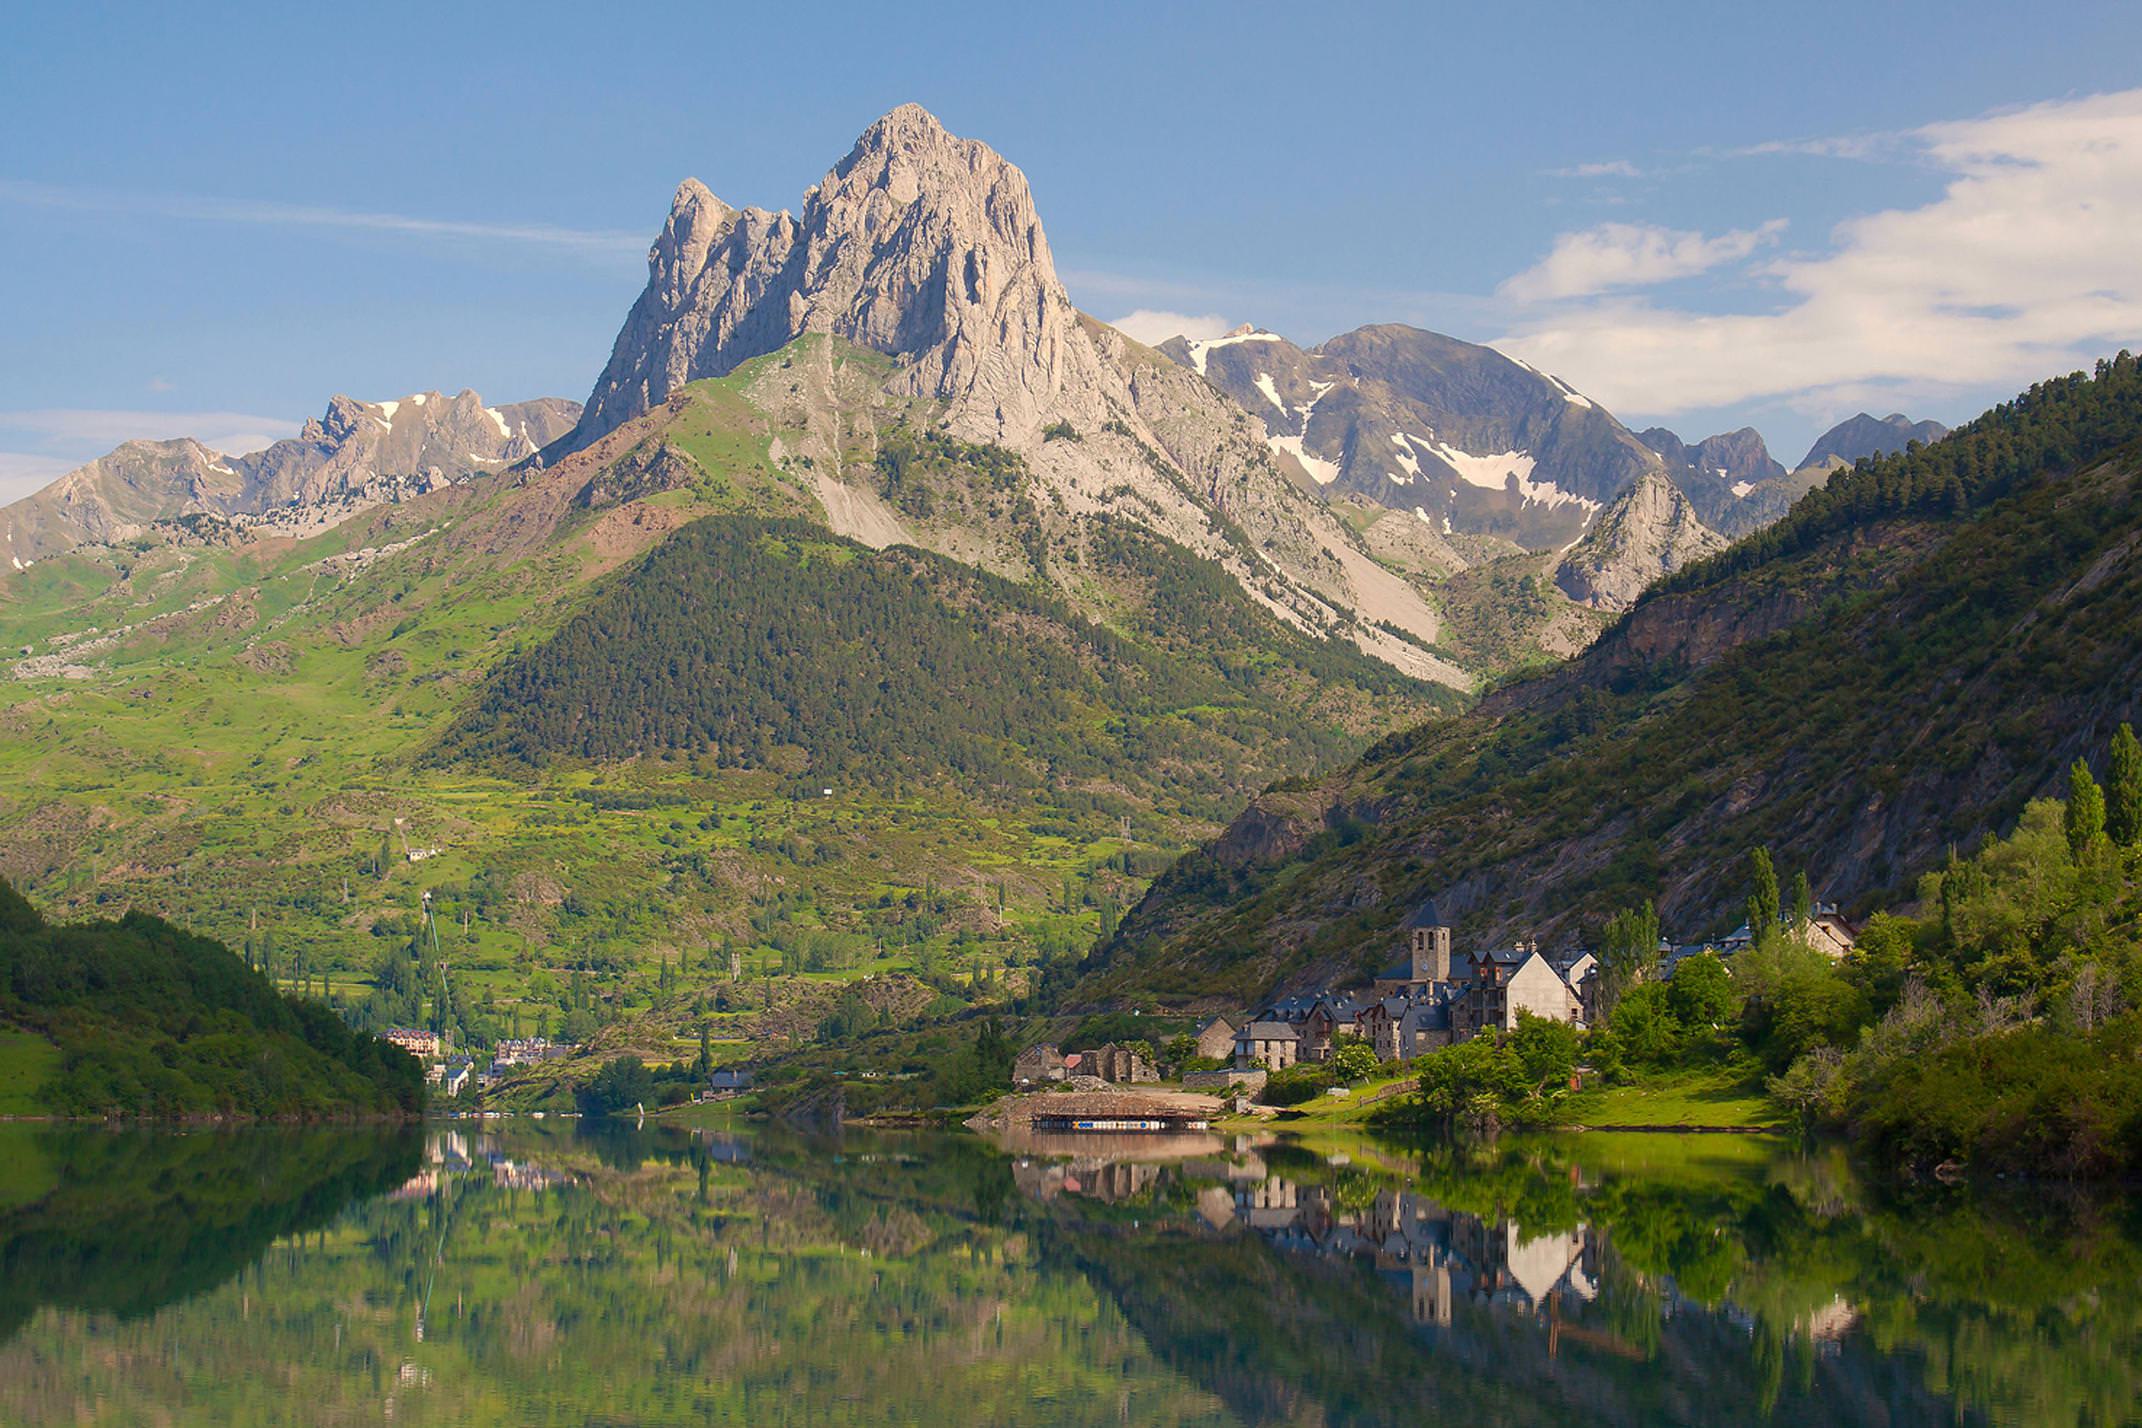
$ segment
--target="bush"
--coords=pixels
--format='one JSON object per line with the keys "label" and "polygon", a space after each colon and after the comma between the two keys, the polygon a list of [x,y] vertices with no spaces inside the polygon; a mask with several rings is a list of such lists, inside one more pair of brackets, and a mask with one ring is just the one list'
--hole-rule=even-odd
{"label": "bush", "polygon": [[1271,1073],[1259,1099],[1270,1106],[1289,1107],[1310,1101],[1324,1094],[1337,1080],[1331,1066],[1320,1063],[1303,1063]]}
{"label": "bush", "polygon": [[1514,1057],[1491,1036],[1481,1035],[1434,1052],[1421,1059],[1420,1107],[1432,1120],[1479,1125],[1492,1124],[1525,1090],[1523,1074]]}
{"label": "bush", "polygon": [[1644,983],[1629,989],[1614,1009],[1609,1024],[1612,1050],[1629,1063],[1656,1065],[1672,1061],[1680,1053],[1683,1037],[1680,1022],[1669,1006],[1666,985],[1658,983]]}
{"label": "bush", "polygon": [[1672,977],[1665,985],[1667,1006],[1682,1029],[1691,1031],[1713,1028],[1725,1022],[1730,1016],[1734,1001],[1732,976],[1722,959],[1714,953],[1707,952],[1683,960],[1674,968]]}
{"label": "bush", "polygon": [[1351,1084],[1358,1084],[1377,1077],[1381,1071],[1382,1063],[1371,1047],[1357,1042],[1338,1046],[1330,1063],[1336,1080]]}

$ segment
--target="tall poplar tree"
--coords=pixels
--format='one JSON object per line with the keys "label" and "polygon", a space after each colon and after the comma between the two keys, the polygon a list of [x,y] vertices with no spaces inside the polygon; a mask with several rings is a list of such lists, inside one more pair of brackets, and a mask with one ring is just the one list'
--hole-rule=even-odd
{"label": "tall poplar tree", "polygon": [[2138,740],[2132,725],[2122,722],[2111,743],[2106,790],[2105,830],[2114,842],[2126,848],[2142,843],[2142,740]]}
{"label": "tall poplar tree", "polygon": [[1760,941],[1773,934],[1778,926],[1780,914],[1780,893],[1772,857],[1766,848],[1755,847],[1749,853],[1751,892],[1747,905],[1747,921],[1751,937]]}
{"label": "tall poplar tree", "polygon": [[2106,831],[2107,807],[2104,793],[2092,775],[2086,760],[2078,759],[2071,768],[2069,797],[2065,812],[2065,829],[2071,852],[2079,858]]}

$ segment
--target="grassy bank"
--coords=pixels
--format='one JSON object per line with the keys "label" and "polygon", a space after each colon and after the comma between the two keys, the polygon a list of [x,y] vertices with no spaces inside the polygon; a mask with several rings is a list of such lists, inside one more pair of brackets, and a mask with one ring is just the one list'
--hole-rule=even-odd
{"label": "grassy bank", "polygon": [[1588,1089],[1570,1096],[1558,1107],[1558,1118],[1564,1125],[1593,1129],[1730,1130],[1778,1129],[1786,1117],[1764,1088],[1760,1072],[1740,1063],[1656,1072],[1635,1083]]}

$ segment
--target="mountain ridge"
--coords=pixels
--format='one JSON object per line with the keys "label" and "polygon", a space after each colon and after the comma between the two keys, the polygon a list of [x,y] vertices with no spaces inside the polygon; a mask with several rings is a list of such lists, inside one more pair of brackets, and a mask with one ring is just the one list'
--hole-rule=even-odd
{"label": "mountain ridge", "polygon": [[579,416],[578,404],[552,397],[488,407],[472,390],[451,395],[421,391],[393,401],[365,402],[339,393],[299,433],[252,454],[226,455],[190,438],[126,443],[0,510],[0,552],[13,572],[84,543],[107,543],[136,538],[158,522],[193,516],[249,518],[285,534],[322,530],[370,506],[408,498],[476,472],[524,461],[569,429]]}
{"label": "mountain ridge", "polygon": [[1267,443],[1297,477],[1327,491],[1352,492],[1393,510],[1415,513],[1434,530],[1503,536],[1528,549],[1544,550],[1573,540],[1596,511],[1654,463],[1651,454],[1608,413],[1570,387],[1492,348],[1398,323],[1366,325],[1305,350],[1277,334],[1243,326],[1212,340],[1171,339],[1157,349],[1234,399],[1263,424]]}
{"label": "mountain ridge", "polygon": [[1913,421],[1900,412],[1878,419],[1863,411],[1831,427],[1814,442],[1795,470],[1849,466],[1865,458],[1902,452],[1911,441],[1924,445],[1948,435],[1949,428],[1934,420]]}

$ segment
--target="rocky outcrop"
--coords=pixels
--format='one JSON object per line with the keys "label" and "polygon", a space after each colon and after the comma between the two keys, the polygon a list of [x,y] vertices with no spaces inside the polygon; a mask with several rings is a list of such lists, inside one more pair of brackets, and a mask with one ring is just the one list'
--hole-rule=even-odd
{"label": "rocky outcrop", "polygon": [[1902,450],[1907,441],[1931,442],[1946,434],[1946,428],[1932,421],[1914,423],[1899,414],[1878,420],[1863,413],[1825,432],[1798,467],[1789,472],[1771,456],[1758,433],[1749,428],[1710,437],[1690,447],[1666,428],[1651,428],[1638,438],[1660,455],[1668,475],[1690,500],[1699,519],[1724,536],[1732,539],[1762,528],[1783,517],[1800,497],[1824,484],[1832,470],[1871,455]]}
{"label": "rocky outcrop", "polygon": [[374,502],[390,498],[406,486],[420,491],[477,472],[502,468],[527,457],[572,429],[579,416],[578,404],[554,397],[491,408],[472,390],[450,396],[424,391],[393,401],[363,402],[341,394],[332,398],[322,416],[308,422],[298,437],[239,460],[250,481],[245,509],[261,514],[286,506],[306,507],[354,500]]}
{"label": "rocky outcrop", "polygon": [[1675,433],[1661,426],[1638,433],[1638,439],[1660,456],[1668,471],[1690,470],[1731,487],[1741,484],[1750,485],[1785,475],[1787,469],[1772,456],[1760,434],[1750,427],[1708,437],[1691,446],[1683,442]]}
{"label": "rocky outcrop", "polygon": [[1775,498],[1779,486],[1788,475],[1783,465],[1772,456],[1760,434],[1750,427],[1715,435],[1690,445],[1662,426],[1639,432],[1638,439],[1659,455],[1667,475],[1690,501],[1699,520],[1729,538],[1757,529],[1782,515],[1791,502]]}
{"label": "rocky outcrop", "polygon": [[227,456],[190,439],[130,442],[0,511],[0,561],[12,571],[81,545],[137,538],[157,523],[209,515],[299,533],[326,528],[361,509],[423,492],[525,459],[571,430],[579,416],[579,404],[558,397],[488,408],[476,393],[465,390],[451,398],[432,391],[385,402],[364,402],[339,394],[297,436],[250,455]]}
{"label": "rocky outcrop", "polygon": [[1569,550],[1555,572],[1555,583],[1569,598],[1593,608],[1618,611],[1628,609],[1649,584],[1695,560],[1724,548],[1726,541],[1699,521],[1689,500],[1663,472],[1647,472],[1605,509],[1589,531]]}

